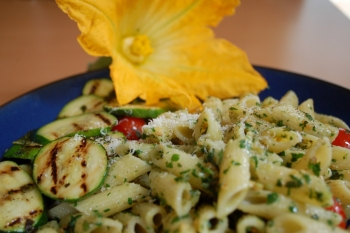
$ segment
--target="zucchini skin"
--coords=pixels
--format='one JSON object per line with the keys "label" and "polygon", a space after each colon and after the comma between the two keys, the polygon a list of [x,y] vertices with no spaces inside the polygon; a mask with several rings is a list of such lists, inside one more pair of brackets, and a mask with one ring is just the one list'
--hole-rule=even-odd
{"label": "zucchini skin", "polygon": [[58,118],[62,118],[75,116],[80,115],[86,113],[102,111],[103,107],[106,103],[104,99],[103,98],[96,95],[90,95],[92,94],[88,95],[83,95],[76,98],[67,103],[61,110],[59,114],[58,113]]}
{"label": "zucchini skin", "polygon": [[87,82],[84,86],[82,90],[82,95],[91,95],[91,94],[105,98],[109,99],[110,98],[115,96],[114,85],[111,79],[109,78],[101,78],[99,79],[94,79]]}
{"label": "zucchini skin", "polygon": [[43,194],[53,199],[71,202],[76,202],[92,194],[100,188],[103,183],[107,173],[107,166],[108,160],[106,151],[102,145],[94,142],[95,141],[79,136],[74,137],[63,137],[49,143],[42,147],[35,158],[33,165],[33,179]]}
{"label": "zucchini skin", "polygon": [[14,144],[4,153],[4,158],[7,159],[15,159],[28,160],[33,161],[35,157],[39,150],[40,150],[41,146],[30,146],[26,145]]}
{"label": "zucchini skin", "polygon": [[103,107],[105,111],[118,117],[123,116],[127,116],[140,118],[149,119],[155,118],[157,117],[163,113],[169,111],[173,111],[178,109],[178,107],[174,105],[171,101],[167,100],[162,100],[156,105],[152,106],[148,106],[145,102],[135,101],[134,103],[121,106],[116,102],[110,102],[107,104],[103,106]]}
{"label": "zucchini skin", "polygon": [[32,161],[39,150],[42,146],[42,145],[35,140],[35,131],[30,131],[23,136],[12,143],[12,146],[5,151],[4,156],[5,159],[14,160],[27,160]]}
{"label": "zucchini skin", "polygon": [[88,137],[93,137],[98,136],[105,133],[109,131],[111,127],[115,125],[118,121],[116,117],[106,112],[102,112],[88,113],[76,116],[59,119],[45,125],[38,129],[35,136],[35,140],[43,144],[44,145],[59,138],[66,136],[71,136],[77,134],[82,135]]}
{"label": "zucchini skin", "polygon": [[47,213],[42,195],[29,175],[18,166],[15,162],[9,161],[0,162],[0,181],[1,185],[0,189],[1,193],[0,200],[0,232],[33,232],[38,227],[46,223],[48,218]]}

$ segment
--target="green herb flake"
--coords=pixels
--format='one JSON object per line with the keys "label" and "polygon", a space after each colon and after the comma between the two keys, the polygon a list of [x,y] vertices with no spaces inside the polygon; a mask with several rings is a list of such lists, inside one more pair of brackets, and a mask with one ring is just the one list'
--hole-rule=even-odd
{"label": "green herb flake", "polygon": [[291,153],[292,157],[291,161],[294,162],[295,162],[300,159],[300,158],[304,156],[304,154],[302,153]]}
{"label": "green herb flake", "polygon": [[277,188],[278,187],[282,187],[283,185],[281,179],[278,179],[276,183]]}
{"label": "green herb flake", "polygon": [[130,205],[134,204],[133,203],[132,197],[131,199],[130,197],[127,199],[127,203]]}
{"label": "green herb flake", "polygon": [[192,172],[191,173],[193,177],[199,178],[199,175],[197,170],[196,169],[192,169]]}
{"label": "green herb flake", "polygon": [[250,145],[249,144],[246,140],[243,139],[239,141],[239,147],[243,149],[250,149]]}
{"label": "green herb flake", "polygon": [[282,157],[286,156],[286,155],[285,151],[283,151],[277,154]]}
{"label": "green herb flake", "polygon": [[180,157],[180,155],[178,154],[173,154],[171,158],[172,163],[173,162],[175,162],[179,161]]}
{"label": "green herb flake", "polygon": [[293,175],[290,175],[290,176],[292,180],[291,180],[287,182],[286,183],[286,187],[289,188],[298,188],[302,186],[303,184],[302,180],[297,177]]}
{"label": "green herb flake", "polygon": [[307,174],[303,174],[303,177],[307,184],[310,184],[311,180],[309,175]]}
{"label": "green herb flake", "polygon": [[239,162],[237,162],[233,160],[232,162],[231,160],[231,164],[235,166],[240,166],[242,164]]}
{"label": "green herb flake", "polygon": [[317,192],[316,190],[315,194],[316,192],[316,199],[321,202],[323,201],[323,193],[321,192]]}
{"label": "green herb flake", "polygon": [[253,160],[255,167],[256,169],[258,166],[258,160],[257,156],[254,156],[250,158]]}
{"label": "green herb flake", "polygon": [[330,178],[332,180],[340,180],[338,179],[343,180],[344,178],[344,174],[339,173],[339,171],[335,170],[331,170],[332,174]]}
{"label": "green herb flake", "polygon": [[313,118],[310,114],[306,113],[305,114],[306,118],[311,121],[313,121]]}
{"label": "green herb flake", "polygon": [[310,161],[308,165],[308,167],[316,176],[320,176],[321,169],[320,164],[320,162],[316,163],[315,163],[311,161]]}
{"label": "green herb flake", "polygon": [[334,224],[332,220],[328,219],[327,222],[328,225],[330,226],[334,226]]}
{"label": "green herb flake", "polygon": [[228,168],[224,170],[223,169],[223,174],[227,174],[227,173],[231,167],[232,166],[228,166]]}
{"label": "green herb flake", "polygon": [[83,223],[83,229],[84,231],[88,231],[90,229],[90,225],[88,221],[87,223],[86,219]]}
{"label": "green herb flake", "polygon": [[273,192],[273,193],[268,194],[267,199],[267,204],[271,204],[277,201],[279,197],[277,193]]}
{"label": "green herb flake", "polygon": [[302,128],[302,129],[303,131],[305,127],[306,127],[308,123],[307,121],[304,121],[298,125]]}
{"label": "green herb flake", "polygon": [[171,222],[172,224],[177,222],[181,220],[189,217],[189,214],[185,214],[187,215],[179,216],[175,217]]}
{"label": "green herb flake", "polygon": [[173,166],[172,162],[166,162],[166,167],[169,168],[173,168]]}
{"label": "green herb flake", "polygon": [[278,120],[280,121],[277,121],[276,125],[279,127],[284,126],[283,120]]}
{"label": "green herb flake", "polygon": [[86,105],[82,105],[80,108],[83,113],[87,110],[87,106]]}
{"label": "green herb flake", "polygon": [[93,210],[92,212],[94,213],[96,217],[102,217],[104,216],[100,213],[99,212],[98,210]]}
{"label": "green herb flake", "polygon": [[296,206],[292,205],[288,207],[289,211],[292,213],[297,213],[298,212],[298,208]]}

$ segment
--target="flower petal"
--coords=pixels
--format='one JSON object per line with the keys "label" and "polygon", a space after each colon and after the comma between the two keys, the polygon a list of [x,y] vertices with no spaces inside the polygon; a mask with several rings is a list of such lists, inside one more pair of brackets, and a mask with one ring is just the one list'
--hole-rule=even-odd
{"label": "flower petal", "polygon": [[[193,109],[200,105],[197,97],[204,99],[210,95],[225,98],[236,96],[249,92],[257,93],[267,86],[266,81],[253,69],[244,52],[224,40],[215,39],[212,30],[208,27],[217,25],[223,17],[234,13],[235,9],[239,4],[239,0],[181,0],[175,1],[153,0],[106,0],[102,1],[88,0],[56,0],[62,10],[78,23],[79,28],[82,32],[78,39],[82,47],[91,55],[112,57],[111,74],[116,90],[118,100],[120,104],[126,104],[138,97],[146,100],[147,104],[154,104],[163,98],[168,98],[186,108]],[[150,44],[152,53],[133,60],[124,44],[125,38],[132,38],[141,34]]]}
{"label": "flower petal", "polygon": [[119,34],[119,30],[117,26],[118,18],[116,1],[112,0],[94,1],[96,0],[55,0],[62,11],[68,14],[70,18],[76,21],[82,34],[78,37],[78,41],[85,51],[91,55],[96,56],[111,56],[111,50],[115,45],[115,41]]}
{"label": "flower petal", "polygon": [[141,69],[137,69],[124,61],[116,61],[114,60],[110,66],[111,74],[117,94],[119,104],[123,105],[128,103],[138,97],[140,97],[145,100],[147,105],[155,105],[160,99],[169,98],[176,104],[180,106],[185,107],[192,110],[198,107],[200,103],[194,95],[190,95],[183,87],[173,80],[159,75],[155,76],[153,73],[145,71]]}

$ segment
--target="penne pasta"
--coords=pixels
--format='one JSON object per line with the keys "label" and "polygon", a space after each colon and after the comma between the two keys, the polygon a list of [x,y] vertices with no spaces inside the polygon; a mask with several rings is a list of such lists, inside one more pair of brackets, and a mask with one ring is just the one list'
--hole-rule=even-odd
{"label": "penne pasta", "polygon": [[333,203],[332,194],[329,189],[326,183],[321,178],[314,175],[309,174],[304,171],[300,171],[293,169],[267,163],[260,163],[255,171],[257,175],[258,181],[268,190],[283,194],[283,195],[291,197],[294,200],[310,204],[317,206],[331,206]]}
{"label": "penne pasta", "polygon": [[[261,101],[258,95],[248,94],[235,98],[222,100],[215,97],[206,98],[201,108],[191,113],[186,109],[163,113],[143,126],[140,140],[127,140],[121,132],[112,131],[96,138],[89,137],[92,143],[102,144],[101,151],[108,161],[108,168],[98,181],[95,189],[88,195],[73,199],[63,198],[56,200],[48,210],[49,222],[37,228],[39,233],[81,232],[146,233],[253,233],[310,233],[347,232],[338,227],[346,224],[342,214],[332,211],[337,205],[345,208],[346,213],[350,213],[350,149],[332,145],[333,140],[338,136],[339,127],[348,128],[342,120],[315,112],[313,99],[308,99],[299,104],[299,99],[295,92],[289,91],[280,100],[270,97]],[[2,202],[7,203],[7,199],[15,200],[19,192],[23,192],[33,187],[22,186],[17,190],[9,188]],[[51,172],[53,184],[62,185],[65,177],[60,180],[55,180],[55,172]],[[58,167],[50,161],[52,171],[57,171],[65,167]],[[21,166],[32,176],[31,167],[26,164]],[[4,182],[7,173],[0,172]],[[79,192],[85,186],[74,186]],[[54,159],[55,149],[53,150],[50,159]],[[42,177],[33,177],[36,181]],[[73,174],[71,178],[80,176]]]}
{"label": "penne pasta", "polygon": [[209,205],[203,205],[199,207],[198,208],[198,209],[193,215],[194,226],[196,231],[200,233],[224,233],[228,227],[228,217],[220,218],[217,217],[217,215],[216,211],[214,207]]}
{"label": "penne pasta", "polygon": [[244,198],[249,188],[250,172],[249,165],[249,153],[246,148],[245,141],[239,140],[235,140],[233,141],[229,141],[225,149],[223,159],[220,165],[220,171],[219,184],[220,184],[217,203],[217,215],[219,218],[223,218],[236,209],[239,204]]}
{"label": "penne pasta", "polygon": [[131,154],[130,153],[113,161],[111,165],[109,165],[109,171],[106,177],[102,188],[111,188],[133,180],[142,175],[145,174],[151,170],[151,165],[144,161],[136,157]]}
{"label": "penne pasta", "polygon": [[269,233],[283,232],[284,233],[308,232],[327,233],[331,232],[338,233],[343,233],[348,232],[339,228],[335,228],[324,223],[316,220],[311,220],[302,216],[289,213],[290,214],[284,214],[279,216],[275,218],[271,222],[267,224],[266,232]]}
{"label": "penne pasta", "polygon": [[98,193],[87,198],[72,205],[74,207],[80,212],[88,215],[92,215],[94,213],[98,213],[105,217],[107,217],[122,211],[129,208],[138,203],[147,201],[149,194],[149,190],[140,186],[140,185],[132,183],[125,183],[114,187],[103,192]]}
{"label": "penne pasta", "polygon": [[[152,195],[157,196],[161,201],[163,203],[172,207],[178,216],[182,216],[189,212],[192,207],[196,202],[193,203],[193,195],[191,195],[195,193],[191,186],[188,182],[182,180],[178,180],[176,176],[170,173],[162,171],[158,169],[152,169],[149,175],[150,187],[152,191]],[[196,197],[195,200],[199,200]]]}
{"label": "penne pasta", "polygon": [[140,217],[145,223],[147,228],[155,229],[159,229],[162,225],[165,217],[167,213],[164,207],[152,203],[144,202],[145,203],[140,203],[136,205],[131,208],[131,213]]}
{"label": "penne pasta", "polygon": [[246,215],[239,219],[237,223],[236,230],[237,233],[245,233],[248,231],[254,232],[257,233],[264,233],[265,231],[265,222],[261,219],[253,215]]}

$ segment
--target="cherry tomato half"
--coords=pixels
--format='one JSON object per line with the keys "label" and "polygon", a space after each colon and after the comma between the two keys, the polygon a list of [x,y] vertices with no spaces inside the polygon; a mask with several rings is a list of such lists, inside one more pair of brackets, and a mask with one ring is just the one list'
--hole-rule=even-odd
{"label": "cherry tomato half", "polygon": [[124,117],[118,120],[118,124],[113,127],[112,130],[113,131],[117,131],[121,132],[125,135],[128,140],[138,140],[141,136],[142,130],[142,126],[146,124],[145,120],[141,118],[129,117]]}
{"label": "cherry tomato half", "polygon": [[333,206],[327,207],[326,209],[339,214],[340,216],[341,214],[342,220],[339,224],[338,227],[345,229],[346,227],[346,215],[344,210],[337,198],[332,198],[334,199],[334,202]]}
{"label": "cherry tomato half", "polygon": [[350,149],[350,131],[345,129],[340,128],[339,131],[339,133],[335,139],[332,143],[334,145],[344,147]]}

